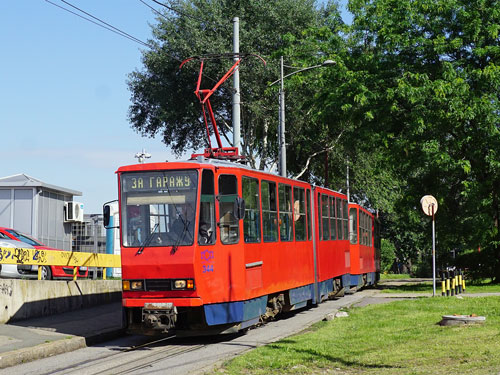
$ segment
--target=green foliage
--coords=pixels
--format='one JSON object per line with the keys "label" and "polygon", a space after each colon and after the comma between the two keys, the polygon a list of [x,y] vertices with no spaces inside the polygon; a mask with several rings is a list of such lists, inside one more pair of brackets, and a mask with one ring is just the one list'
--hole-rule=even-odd
{"label": "green foliage", "polygon": [[[267,86],[279,77],[279,56],[284,56],[286,64],[301,67],[317,65],[330,58],[337,64],[293,75],[285,79],[287,162],[290,174],[343,192],[347,191],[346,174],[349,166],[351,200],[380,211],[384,236],[394,245],[394,254],[404,269],[419,273],[428,271],[431,245],[430,219],[421,212],[419,202],[422,195],[431,194],[438,198],[439,207],[436,218],[438,266],[453,265],[449,253],[481,247],[490,258],[486,270],[500,282],[500,60],[500,2],[490,0],[349,0],[348,6],[354,17],[352,26],[343,24],[336,1],[317,9],[315,1],[281,0],[272,2],[260,0],[170,0],[170,5],[183,13],[165,12],[154,27],[153,49],[143,54],[144,68],[131,74],[129,84],[133,99],[129,114],[133,128],[145,136],[159,136],[178,153],[205,145],[199,105],[192,93],[197,77],[198,65],[191,61],[182,71],[178,70],[179,61],[189,56],[232,51],[231,18],[240,17],[240,51],[258,53],[268,61],[266,69],[258,60],[247,58],[241,66],[242,92],[242,133],[245,151],[252,165],[267,168],[277,160],[277,86]],[[218,123],[228,140],[230,135],[231,91],[228,82],[212,99]],[[204,67],[209,87],[231,66],[231,61],[209,60]],[[486,264],[466,260],[471,265]]]}
{"label": "green foliage", "polygon": [[467,278],[472,281],[476,281],[485,279],[494,275],[494,262],[491,261],[494,256],[492,249],[484,249],[478,252],[477,250],[471,251],[466,251],[458,255],[456,260],[456,264],[458,268],[465,270]]}
{"label": "green foliage", "polygon": [[[289,39],[300,39],[301,31],[317,25],[323,14],[315,6],[315,0],[282,0],[270,2],[259,0],[241,0],[237,1],[219,0],[208,1],[196,0],[169,0],[169,5],[180,12],[171,12],[165,9],[153,27],[154,40],[149,41],[155,48],[143,52],[143,69],[130,73],[128,85],[133,97],[128,116],[133,128],[145,136],[158,136],[178,154],[191,149],[198,149],[206,145],[206,133],[201,115],[201,107],[193,93],[198,77],[199,61],[191,61],[180,71],[179,63],[188,57],[232,52],[232,19],[237,16],[240,20],[240,53],[257,53],[267,61],[267,67],[257,58],[246,58],[240,66],[241,88],[241,125],[244,151],[254,166],[258,155],[262,162],[261,167],[276,157],[276,144],[278,101],[273,90],[268,89],[267,84],[279,77],[279,56],[274,53],[285,44],[283,35],[287,35]],[[221,133],[226,137],[227,143],[232,144],[231,106],[232,80],[229,80],[210,98]],[[204,77],[201,88],[212,88],[233,63],[232,58],[205,60]]]}
{"label": "green foliage", "polygon": [[356,135],[378,154],[381,145],[386,148],[386,159],[396,176],[404,176],[399,185],[400,193],[394,202],[394,210],[386,215],[386,234],[395,245],[398,258],[411,266],[420,261],[422,265],[428,264],[430,236],[429,221],[419,210],[419,199],[426,194],[431,194],[438,198],[439,210],[436,216],[437,231],[439,240],[438,257],[445,265],[449,251],[480,246],[491,249],[493,271],[498,280],[500,276],[500,241],[498,229],[500,181],[499,164],[500,136],[499,125],[500,57],[498,45],[498,24],[500,20],[500,5],[497,1],[432,0],[351,0],[348,7],[354,13],[354,22],[349,35],[353,44],[350,65],[353,77],[357,77],[358,85],[344,94],[344,98],[352,98],[350,106],[346,102],[342,108],[350,108],[352,118],[360,122],[355,125]]}
{"label": "green foliage", "polygon": [[395,248],[393,244],[389,241],[385,239],[381,239],[381,272],[386,273],[384,272],[389,272],[394,263],[396,259],[395,252]]}

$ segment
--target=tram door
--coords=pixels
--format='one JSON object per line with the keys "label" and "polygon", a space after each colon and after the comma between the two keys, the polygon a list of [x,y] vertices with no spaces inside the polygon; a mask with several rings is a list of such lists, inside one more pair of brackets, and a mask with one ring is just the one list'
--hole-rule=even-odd
{"label": "tram door", "polygon": [[214,174],[212,170],[203,170],[202,175],[201,186],[200,209],[199,219],[198,242],[201,245],[210,245],[216,242],[217,235],[216,226],[215,201]]}

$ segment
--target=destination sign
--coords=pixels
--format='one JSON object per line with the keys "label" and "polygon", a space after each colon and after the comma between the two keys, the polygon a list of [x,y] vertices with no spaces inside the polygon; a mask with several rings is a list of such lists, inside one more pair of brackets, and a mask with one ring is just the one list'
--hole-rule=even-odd
{"label": "destination sign", "polygon": [[195,189],[197,181],[197,173],[194,171],[187,171],[179,172],[148,172],[128,174],[122,175],[122,187],[125,192],[140,191],[150,191]]}

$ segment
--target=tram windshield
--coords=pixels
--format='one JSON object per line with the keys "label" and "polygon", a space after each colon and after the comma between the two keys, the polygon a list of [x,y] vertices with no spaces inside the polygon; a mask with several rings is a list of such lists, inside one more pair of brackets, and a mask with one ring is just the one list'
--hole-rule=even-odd
{"label": "tram windshield", "polygon": [[155,247],[192,245],[194,241],[194,230],[198,177],[198,172],[194,170],[184,171],[151,171],[128,173],[123,173],[121,177],[122,233],[123,245],[131,247],[147,246]]}

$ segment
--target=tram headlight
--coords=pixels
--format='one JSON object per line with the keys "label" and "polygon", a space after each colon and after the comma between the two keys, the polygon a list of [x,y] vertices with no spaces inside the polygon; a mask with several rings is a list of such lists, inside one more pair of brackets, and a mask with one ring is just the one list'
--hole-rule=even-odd
{"label": "tram headlight", "polygon": [[174,280],[173,287],[174,285],[174,289],[181,290],[185,290],[194,289],[194,280],[190,279],[184,279],[180,280]]}
{"label": "tram headlight", "polygon": [[143,290],[143,281],[141,280],[126,280],[122,281],[122,288],[124,291],[139,290]]}
{"label": "tram headlight", "polygon": [[174,284],[174,288],[177,289],[185,289],[186,285],[186,280],[175,280]]}
{"label": "tram headlight", "polygon": [[143,290],[143,281],[141,280],[133,280],[135,281],[130,281],[130,286],[131,290]]}

